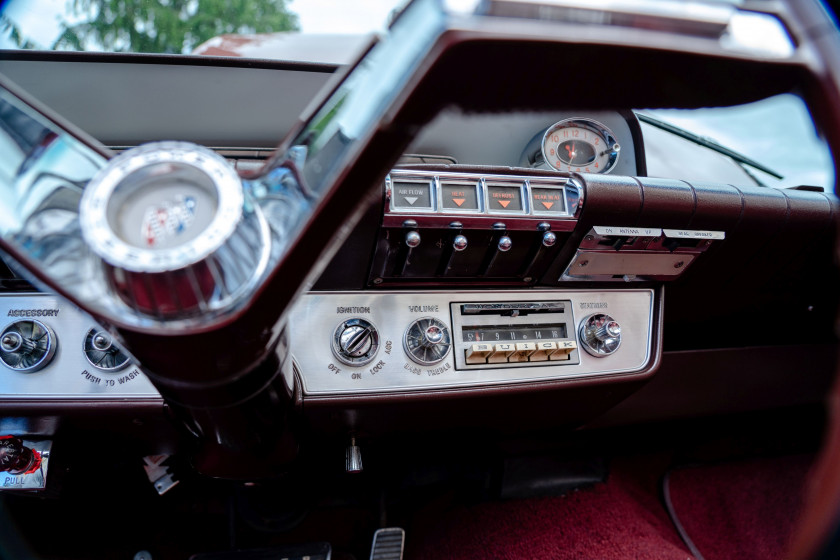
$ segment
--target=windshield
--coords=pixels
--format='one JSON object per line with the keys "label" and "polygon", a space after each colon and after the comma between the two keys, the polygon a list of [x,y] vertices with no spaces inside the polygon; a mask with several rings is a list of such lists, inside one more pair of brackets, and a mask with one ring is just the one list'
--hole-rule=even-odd
{"label": "windshield", "polygon": [[199,54],[198,47],[214,37],[232,34],[243,36],[270,33],[285,33],[361,35],[385,30],[393,12],[405,0],[363,0],[351,2],[335,2],[331,0],[251,0],[231,2],[226,0],[9,0],[5,5],[0,21],[0,48],[52,50],[185,54]]}
{"label": "windshield", "polygon": [[[0,49],[25,49],[157,53],[275,59],[310,63],[349,64],[367,43],[369,33],[383,33],[407,0],[362,0],[338,3],[331,0],[243,0],[236,2],[217,0],[12,0],[5,3],[0,19]],[[810,185],[833,189],[834,173],[829,150],[820,137],[802,100],[794,95],[784,95],[743,106],[689,110],[644,110],[639,112],[740,153],[774,172],[769,173],[733,161],[732,179],[775,187]],[[687,178],[679,162],[698,157],[697,144],[642,121],[649,176]],[[711,2],[707,4],[744,4],[738,1]]]}
{"label": "windshield", "polygon": [[[807,107],[801,98],[788,93],[741,106],[697,109],[664,109],[639,111],[685,130],[708,141],[732,149],[749,158],[764,165],[781,177],[777,177],[749,165],[740,165],[755,183],[783,189],[802,185],[822,187],[829,193],[834,189],[834,171],[830,152],[825,141],[816,131]],[[646,149],[648,175],[658,177],[699,179],[703,177],[688,177],[680,162],[697,158],[696,145],[655,127],[641,123]],[[685,155],[690,148],[694,155]]]}

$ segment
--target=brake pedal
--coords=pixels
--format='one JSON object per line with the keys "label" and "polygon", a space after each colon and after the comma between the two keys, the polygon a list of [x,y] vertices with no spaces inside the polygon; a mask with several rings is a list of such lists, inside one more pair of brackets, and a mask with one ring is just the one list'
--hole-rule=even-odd
{"label": "brake pedal", "polygon": [[402,528],[396,527],[379,529],[374,533],[372,546],[370,560],[402,560],[403,556],[405,536],[405,532]]}

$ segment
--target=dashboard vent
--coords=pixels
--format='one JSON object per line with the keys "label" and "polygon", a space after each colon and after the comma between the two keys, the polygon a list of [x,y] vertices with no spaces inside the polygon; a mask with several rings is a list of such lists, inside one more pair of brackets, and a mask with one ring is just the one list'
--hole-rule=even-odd
{"label": "dashboard vent", "polygon": [[[228,160],[238,171],[249,172],[259,170],[270,157],[276,152],[271,148],[232,147],[209,147],[214,151]],[[121,153],[131,148],[131,146],[112,146],[108,148],[116,153]]]}

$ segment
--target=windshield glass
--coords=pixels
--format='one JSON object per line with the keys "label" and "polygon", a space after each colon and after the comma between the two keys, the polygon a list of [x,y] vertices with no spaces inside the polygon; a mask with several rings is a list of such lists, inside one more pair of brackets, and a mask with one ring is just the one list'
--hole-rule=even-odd
{"label": "windshield glass", "polygon": [[[0,49],[24,49],[158,53],[271,59],[340,65],[351,63],[366,44],[370,33],[385,33],[389,23],[408,0],[358,0],[350,3],[330,0],[67,0],[10,0],[4,4],[0,1]],[[732,177],[731,182],[749,182],[776,187],[811,185],[832,189],[834,174],[829,151],[815,129],[805,104],[796,96],[784,95],[743,106],[692,110],[645,110],[639,112],[735,151],[781,175],[783,179],[731,159],[724,162],[732,167],[729,175],[718,173],[715,178]],[[678,162],[705,157],[696,143],[642,121],[649,176],[690,178]],[[744,4],[736,0],[719,2],[708,0],[707,4]]]}
{"label": "windshield glass", "polygon": [[[833,191],[834,171],[830,152],[824,139],[818,135],[808,110],[801,98],[787,94],[740,106],[696,109],[665,109],[641,111],[642,116],[646,114],[691,133],[701,139],[733,150],[767,167],[782,178],[776,177],[752,166],[731,162],[733,168],[739,166],[756,184],[784,188],[805,185],[822,187],[829,192]],[[696,179],[703,178],[687,176],[681,162],[697,160],[699,152],[697,143],[677,138],[673,134],[642,122],[642,128],[646,148],[648,176]],[[695,169],[703,167],[699,162]]]}
{"label": "windshield glass", "polygon": [[0,18],[0,48],[54,50],[185,54],[202,54],[200,46],[210,39],[224,35],[251,36],[255,34],[300,32],[307,34],[361,35],[385,30],[392,13],[405,0],[360,0],[352,2],[336,2],[332,0],[243,0],[233,2],[226,0],[11,0],[6,2]]}

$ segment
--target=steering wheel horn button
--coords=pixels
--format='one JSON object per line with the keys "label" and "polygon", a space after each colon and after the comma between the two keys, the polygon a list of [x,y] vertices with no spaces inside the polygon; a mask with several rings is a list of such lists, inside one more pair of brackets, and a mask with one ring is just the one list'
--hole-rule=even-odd
{"label": "steering wheel horn button", "polygon": [[268,262],[270,245],[269,228],[258,206],[246,203],[241,180],[224,158],[203,147],[183,142],[160,142],[143,145],[125,152],[114,158],[93,178],[83,194],[80,205],[80,224],[84,240],[103,261],[107,280],[124,304],[146,315],[161,319],[184,318],[227,306],[238,300],[260,277]]}

